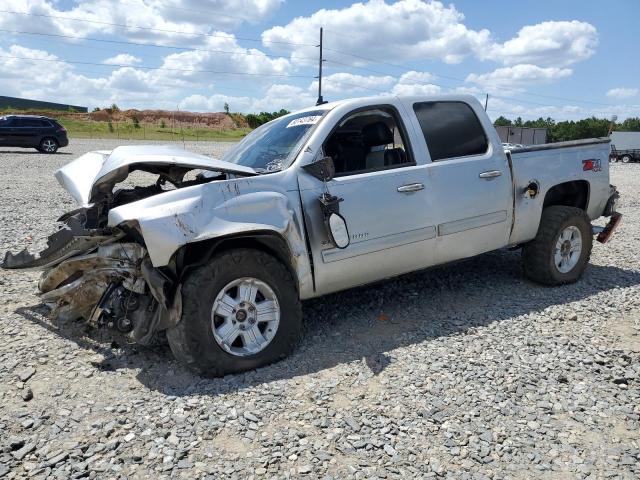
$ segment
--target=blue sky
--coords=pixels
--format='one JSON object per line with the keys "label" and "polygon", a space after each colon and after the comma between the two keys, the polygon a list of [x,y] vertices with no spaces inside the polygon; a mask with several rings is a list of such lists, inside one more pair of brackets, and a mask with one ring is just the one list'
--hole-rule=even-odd
{"label": "blue sky", "polygon": [[640,115],[640,68],[638,56],[637,20],[640,16],[640,1],[622,0],[605,3],[567,0],[501,1],[482,2],[462,0],[450,3],[415,0],[351,2],[347,1],[217,0],[5,0],[0,9],[0,94],[85,105],[90,107],[117,104],[123,108],[177,108],[196,111],[220,111],[226,101],[235,112],[302,108],[316,102],[317,47],[318,27],[325,27],[324,95],[327,100],[388,93],[403,94],[471,93],[482,99],[489,92],[489,115],[532,118],[541,116],[568,119],[617,114],[619,118]]}

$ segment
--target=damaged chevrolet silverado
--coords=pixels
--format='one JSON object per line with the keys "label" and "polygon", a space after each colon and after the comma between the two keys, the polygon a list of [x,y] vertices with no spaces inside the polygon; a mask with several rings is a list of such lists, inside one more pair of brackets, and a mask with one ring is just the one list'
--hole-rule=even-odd
{"label": "damaged chevrolet silverado", "polygon": [[[43,302],[50,307],[52,317],[113,329],[144,345],[164,330],[175,357],[204,376],[216,376],[253,369],[285,357],[294,349],[302,330],[300,301],[506,247],[521,249],[525,276],[547,286],[578,281],[589,260],[594,235],[605,244],[622,219],[615,209],[618,192],[609,183],[609,138],[549,144],[504,151],[494,128],[477,100],[469,95],[429,97],[375,97],[327,103],[282,117],[258,128],[218,160],[174,147],[132,146],[88,153],[56,171],[56,178],[80,206],[60,217],[61,228],[49,238],[47,248],[39,253],[5,254],[4,269],[42,269],[39,288]],[[148,185],[129,187],[125,180],[136,170],[151,180]],[[595,227],[590,222],[603,216],[610,218],[606,227]]]}

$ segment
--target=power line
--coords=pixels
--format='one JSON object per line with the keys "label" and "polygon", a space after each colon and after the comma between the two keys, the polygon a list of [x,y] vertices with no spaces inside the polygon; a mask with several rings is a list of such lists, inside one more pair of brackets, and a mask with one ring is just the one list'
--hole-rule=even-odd
{"label": "power line", "polygon": [[[196,13],[204,15],[210,15],[212,12],[205,12],[205,11],[169,5],[162,5],[162,9],[167,9],[184,11]],[[243,21],[247,21],[249,20],[245,17],[223,13],[216,11],[215,15],[218,16],[227,17]],[[140,2],[133,1],[117,0],[122,3],[150,8],[154,6],[145,4],[143,0],[139,1]]]}
{"label": "power line", "polygon": [[[6,10],[0,10],[0,13],[59,19],[119,27],[129,29],[136,29],[195,36],[228,38],[255,42],[299,46],[318,47],[314,44],[279,41],[274,41],[245,37],[239,37],[229,34],[222,34],[187,32],[177,30],[161,29],[93,20],[68,17],[57,15],[52,15]],[[468,82],[464,79],[428,72],[424,72],[408,66],[384,61],[336,49],[325,47],[325,50],[366,61],[371,63],[385,65],[407,71],[413,71],[430,74],[440,78],[449,79],[464,84]],[[160,48],[169,48],[183,50],[208,51],[220,53],[251,55],[264,55],[268,57],[284,58],[276,55],[260,54],[249,52],[233,52],[171,46],[158,44],[147,44],[140,42],[129,42],[123,41],[88,38],[86,40],[118,44],[124,44],[140,46],[152,46]],[[612,104],[541,94],[502,86],[497,88],[513,91],[518,94],[578,103],[589,104],[616,108]],[[0,30],[10,33],[39,35],[55,37],[84,39],[84,37],[79,37],[31,32],[14,32],[7,30]],[[390,75],[386,73],[363,67],[343,63],[334,60],[330,62],[352,68],[374,72],[379,74]],[[512,100],[545,106],[549,105],[520,99],[510,98]],[[268,76],[292,77],[307,78],[307,76],[262,74]],[[212,72],[203,70],[202,73],[243,74],[239,72]],[[440,85],[434,82],[417,82],[431,84],[445,88],[455,88],[448,86]],[[136,68],[163,70],[163,68],[157,68],[136,66]],[[111,65],[118,67],[128,67],[131,65]],[[302,59],[312,59],[309,57],[298,57]],[[188,71],[183,69],[174,69],[180,71]],[[245,75],[261,75],[247,73]],[[69,63],[80,63],[78,62],[65,62]],[[399,77],[391,75],[395,78]]]}
{"label": "power line", "polygon": [[[325,47],[325,50],[334,52],[338,54],[360,59],[371,63],[385,65],[404,70],[405,72],[414,71],[421,73],[427,73],[437,77],[451,80],[462,83],[467,83],[467,80],[459,78],[431,72],[424,72],[408,66],[383,61],[351,53],[336,49]],[[522,94],[534,96],[542,98],[546,98],[579,103],[584,103],[612,107],[616,107],[614,105],[602,102],[597,102],[586,100],[581,100],[564,97],[541,94],[517,89],[510,87],[502,86],[496,87],[498,88]],[[356,69],[370,71],[374,70],[359,66],[346,64],[332,60],[326,60]],[[381,74],[390,75],[378,71],[377,73]]]}
{"label": "power line", "polygon": [[[264,56],[272,58],[286,58],[279,55],[263,53],[243,52],[225,50],[184,47],[163,44],[138,42],[120,40],[102,39],[92,37],[88,37],[38,32],[16,31],[14,30],[0,29],[0,32],[21,35],[28,35],[67,39],[98,42],[112,44],[127,45],[145,47],[172,49],[186,51],[197,51],[217,53],[234,54],[252,56]],[[309,57],[297,57],[297,59],[302,59],[315,60],[315,58]],[[119,52],[122,53],[129,53],[127,52]]]}
{"label": "power line", "polygon": [[67,20],[102,25],[113,26],[128,29],[136,29],[155,32],[170,33],[192,36],[196,36],[220,38],[235,39],[263,43],[280,44],[296,46],[306,46],[315,47],[315,44],[298,43],[281,41],[269,41],[260,39],[245,37],[240,37],[230,34],[217,34],[209,33],[187,32],[178,30],[162,29],[135,25],[123,24],[94,20],[53,15],[25,12],[21,12],[9,10],[0,10],[0,13],[4,13],[27,16]]}
{"label": "power line", "polygon": [[99,66],[111,68],[123,68],[127,67],[139,69],[158,71],[173,71],[180,72],[203,73],[226,75],[257,76],[283,77],[292,78],[305,78],[309,79],[315,77],[308,75],[280,74],[259,73],[204,70],[188,69],[183,69],[160,67],[152,67],[140,65],[109,64],[94,62],[78,61],[74,61],[54,59],[48,59],[12,56],[0,56],[0,58],[47,62],[87,65]]}
{"label": "power line", "polygon": [[[456,88],[456,87],[449,85],[442,84],[431,81],[415,81],[419,84],[429,85],[433,85],[438,87],[452,90]],[[394,75],[376,70],[370,69],[363,67],[352,67],[353,68],[357,68],[365,70],[392,78],[398,80],[402,77]],[[351,66],[347,64],[333,60],[327,59],[326,62],[351,67]],[[417,73],[425,73],[430,74],[427,72],[423,72],[417,71]],[[345,82],[340,82],[345,84]]]}

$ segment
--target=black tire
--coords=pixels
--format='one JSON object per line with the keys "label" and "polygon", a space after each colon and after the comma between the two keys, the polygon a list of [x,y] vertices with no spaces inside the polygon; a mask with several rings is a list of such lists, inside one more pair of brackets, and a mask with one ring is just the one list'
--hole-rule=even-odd
{"label": "black tire", "polygon": [[[561,285],[575,282],[580,278],[588,263],[591,253],[593,240],[590,220],[584,211],[578,208],[563,206],[551,206],[543,209],[540,225],[535,239],[524,246],[522,254],[525,276],[534,281],[546,285]],[[562,231],[571,225],[579,229],[582,239],[582,248],[578,261],[572,269],[565,273],[561,272],[556,265],[554,259],[556,243]]]}
{"label": "black tire", "polygon": [[[212,259],[210,263],[193,271],[182,285],[182,299],[183,305],[182,318],[176,327],[167,330],[167,337],[171,350],[177,359],[200,375],[208,377],[216,377],[253,369],[270,364],[286,357],[294,350],[300,339],[302,328],[302,313],[297,286],[289,270],[279,261],[269,254],[254,249],[237,249],[223,252]],[[274,292],[280,306],[280,319],[276,335],[264,349],[254,355],[246,356],[237,356],[227,352],[215,340],[211,323],[211,313],[214,301],[219,292],[232,281],[243,277],[252,277],[266,283]]]}
{"label": "black tire", "polygon": [[44,137],[41,141],[37,149],[40,153],[52,154],[56,153],[59,147],[59,143],[55,138],[49,137]]}
{"label": "black tire", "polygon": [[624,163],[629,163],[633,160],[632,159],[630,155],[624,155],[623,157],[622,155],[621,161]]}

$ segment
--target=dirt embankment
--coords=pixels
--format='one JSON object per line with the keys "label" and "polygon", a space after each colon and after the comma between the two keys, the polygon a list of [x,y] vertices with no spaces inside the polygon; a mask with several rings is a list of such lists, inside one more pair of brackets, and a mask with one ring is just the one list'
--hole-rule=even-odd
{"label": "dirt embankment", "polygon": [[228,114],[220,112],[195,112],[160,110],[139,110],[135,109],[112,111],[108,109],[87,113],[80,113],[60,111],[28,111],[33,115],[42,115],[55,118],[72,118],[78,120],[89,120],[101,122],[106,122],[110,120],[116,122],[132,121],[136,117],[140,123],[158,124],[163,121],[167,126],[185,124],[196,127],[208,128],[218,130],[224,130],[248,127],[245,117],[240,114]]}
{"label": "dirt embankment", "polygon": [[224,113],[208,113],[177,111],[157,110],[139,110],[132,109],[128,110],[111,112],[107,110],[102,110],[88,114],[90,119],[96,121],[125,121],[137,118],[139,122],[148,123],[157,123],[163,121],[168,125],[174,124],[186,123],[190,125],[219,130],[224,130],[248,126],[243,116],[232,114],[233,116],[228,115]]}

